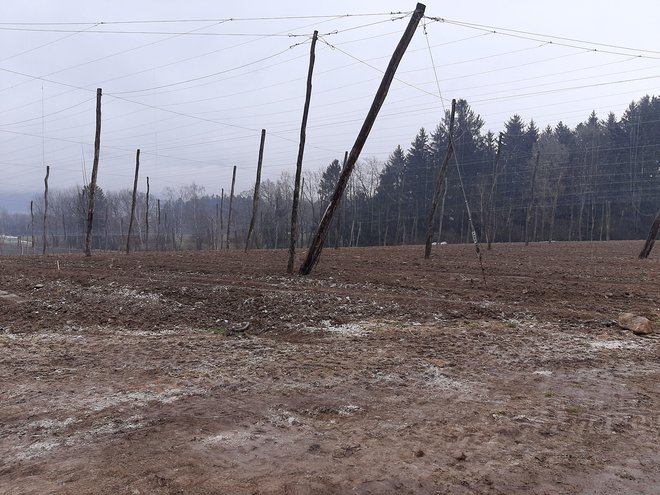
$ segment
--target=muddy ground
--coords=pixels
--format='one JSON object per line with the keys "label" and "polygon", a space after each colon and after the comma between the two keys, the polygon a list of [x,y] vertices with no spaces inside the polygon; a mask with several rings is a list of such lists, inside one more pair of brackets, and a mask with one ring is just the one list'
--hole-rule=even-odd
{"label": "muddy ground", "polygon": [[472,246],[436,246],[431,260],[423,260],[423,247],[326,249],[314,274],[304,278],[285,275],[285,251],[109,254],[0,257],[0,493],[5,494],[581,494],[657,494],[660,486],[660,336],[638,336],[612,323],[624,310],[649,318],[660,332],[660,256],[637,261],[640,242],[498,245],[484,257],[485,283]]}

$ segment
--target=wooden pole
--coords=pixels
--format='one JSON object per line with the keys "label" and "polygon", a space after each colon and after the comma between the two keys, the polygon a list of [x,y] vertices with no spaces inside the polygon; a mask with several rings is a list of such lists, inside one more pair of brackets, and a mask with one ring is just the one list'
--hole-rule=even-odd
{"label": "wooden pole", "polygon": [[46,173],[44,181],[45,186],[44,193],[44,206],[43,229],[43,247],[42,254],[46,255],[47,249],[47,224],[48,202],[48,185],[49,171],[49,166],[46,166]]}
{"label": "wooden pole", "polygon": [[146,179],[146,203],[145,226],[145,250],[149,252],[149,195],[150,191],[149,176]]}
{"label": "wooden pole", "polygon": [[[341,223],[341,217],[342,209],[340,203],[337,207],[337,217],[335,222],[336,234],[335,244],[334,249],[340,249],[342,228]],[[342,167],[342,171],[346,166],[348,155],[348,151],[345,151]],[[341,197],[340,200],[341,202]]]}
{"label": "wooden pole", "polygon": [[245,251],[246,253],[248,250],[251,236],[255,225],[259,201],[259,194],[261,177],[261,173],[265,140],[266,130],[262,128],[261,134],[260,147],[259,151],[257,168],[253,202],[252,215],[246,240]]}
{"label": "wooden pole", "polygon": [[302,166],[304,148],[306,137],[306,128],[312,89],[312,77],[315,58],[315,47],[318,35],[318,31],[314,31],[311,44],[310,57],[307,80],[306,95],[301,126],[299,147],[296,168],[293,196],[291,221],[290,230],[290,238],[289,255],[287,267],[287,273],[292,274],[294,266],[297,235],[298,212]]}
{"label": "wooden pole", "polygon": [[160,234],[161,222],[161,214],[160,199],[157,199],[157,247],[156,245],[157,251],[160,251],[160,238],[161,232]]}
{"label": "wooden pole", "polygon": [[226,241],[226,249],[229,250],[230,240],[229,242],[230,234],[231,218],[232,212],[232,208],[234,193],[236,174],[236,166],[234,166],[233,171],[231,189],[229,201],[229,206],[227,222]]}
{"label": "wooden pole", "polygon": [[220,242],[219,240],[220,249],[222,249],[222,237],[224,230],[223,218],[224,214],[224,188],[222,188],[221,191],[220,213],[220,226],[219,230],[220,234]]}
{"label": "wooden pole", "polygon": [[499,167],[502,145],[503,132],[500,132],[498,139],[496,155],[493,171],[493,180],[489,196],[489,209],[486,229],[487,245],[487,250],[491,250],[495,235],[495,220],[494,203],[495,193],[497,186],[497,182],[500,172],[500,167]]}
{"label": "wooden pole", "polygon": [[102,88],[97,88],[96,109],[96,124],[94,148],[94,154],[92,174],[88,192],[89,201],[88,206],[87,227],[85,245],[85,256],[91,257],[92,232],[94,208],[95,191],[97,186],[97,178],[99,161],[100,147],[101,117],[101,106]]}
{"label": "wooden pole", "polygon": [[129,222],[128,232],[127,236],[126,253],[129,254],[130,252],[130,244],[133,224],[135,215],[135,211],[137,196],[138,177],[139,171],[139,167],[140,149],[137,149],[136,156],[136,160],[134,182],[132,197],[131,212]]}
{"label": "wooden pole", "polygon": [[660,211],[658,211],[650,230],[648,237],[642,250],[639,255],[639,259],[647,259],[654,245],[654,243],[660,229]]}
{"label": "wooden pole", "polygon": [[534,200],[535,180],[540,157],[540,151],[537,151],[535,162],[532,175],[531,184],[531,188],[529,200],[527,208],[526,216],[525,229],[525,245],[527,246],[529,243],[529,226],[531,219],[531,213]]}
{"label": "wooden pole", "polygon": [[445,183],[448,166],[450,160],[453,153],[453,133],[455,113],[456,104],[456,100],[453,98],[450,116],[450,120],[448,134],[448,143],[446,153],[440,168],[439,168],[436,180],[436,187],[431,206],[427,227],[425,249],[425,259],[429,259],[432,247],[432,239],[435,221],[435,215],[440,199],[443,187]]}
{"label": "wooden pole", "polygon": [[303,177],[301,182],[300,197],[300,210],[303,214],[301,216],[299,223],[299,229],[300,233],[299,246],[301,249],[304,245],[304,217],[304,213],[303,208],[305,200],[304,196],[305,186],[305,178]]}
{"label": "wooden pole", "polygon": [[31,224],[31,247],[33,250],[35,246],[34,231],[34,216],[33,205],[33,201],[31,200],[30,204]]}
{"label": "wooden pole", "polygon": [[220,224],[219,221],[219,203],[216,202],[215,214],[214,231],[214,250],[218,251],[219,241]]}
{"label": "wooden pole", "polygon": [[319,259],[331,220],[346,187],[353,169],[378,114],[384,102],[398,66],[425,11],[425,5],[418,3],[407,27],[392,56],[363,125],[350,152],[348,160],[341,174],[336,188],[320,223],[304,262],[300,269],[300,275],[308,275]]}

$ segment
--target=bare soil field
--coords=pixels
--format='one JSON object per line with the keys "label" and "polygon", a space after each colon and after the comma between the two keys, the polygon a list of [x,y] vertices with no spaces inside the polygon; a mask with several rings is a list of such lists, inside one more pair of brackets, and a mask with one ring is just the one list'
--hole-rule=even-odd
{"label": "bare soil field", "polygon": [[636,258],[642,242],[498,244],[484,256],[485,281],[471,246],[435,246],[431,260],[423,260],[423,247],[326,249],[316,270],[308,277],[287,276],[285,251],[106,254],[0,257],[0,494],[656,494],[660,492],[660,335],[639,336],[614,324],[619,313],[630,312],[649,318],[660,332],[660,260],[657,252],[643,262]]}

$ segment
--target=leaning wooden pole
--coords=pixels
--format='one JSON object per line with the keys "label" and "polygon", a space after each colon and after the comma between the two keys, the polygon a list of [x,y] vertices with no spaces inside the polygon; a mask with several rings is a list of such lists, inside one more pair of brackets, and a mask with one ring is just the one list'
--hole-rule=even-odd
{"label": "leaning wooden pole", "polygon": [[44,191],[44,204],[43,227],[43,245],[42,254],[46,255],[47,249],[47,225],[48,203],[48,185],[49,171],[49,166],[46,166],[46,173],[44,181],[45,186]]}
{"label": "leaning wooden pole", "polygon": [[346,188],[351,174],[381,107],[386,97],[397,68],[403,56],[425,11],[425,5],[418,3],[407,27],[392,56],[363,125],[350,152],[346,165],[343,169],[333,195],[320,223],[307,254],[306,258],[300,269],[300,275],[308,275],[318,262],[328,231],[334,213]]}
{"label": "leaning wooden pole", "polygon": [[650,230],[648,237],[642,250],[639,255],[639,259],[647,259],[654,245],[655,240],[660,230],[660,211],[658,211]]}
{"label": "leaning wooden pole", "polygon": [[291,221],[290,228],[290,236],[289,255],[287,267],[287,273],[292,274],[294,266],[297,235],[298,219],[298,214],[302,165],[306,135],[306,128],[312,89],[312,78],[315,59],[315,47],[318,35],[318,31],[314,31],[311,44],[310,57],[307,80],[306,93],[301,126],[299,147],[297,160],[293,195]]}
{"label": "leaning wooden pole", "polygon": [[439,168],[436,180],[436,187],[432,202],[427,226],[425,250],[425,259],[429,259],[432,247],[432,239],[435,221],[435,216],[440,199],[444,184],[445,184],[448,165],[453,153],[453,133],[455,113],[456,104],[456,100],[453,98],[452,103],[448,133],[448,143],[446,153],[440,168]]}
{"label": "leaning wooden pole", "polygon": [[136,156],[136,160],[134,182],[132,197],[131,210],[127,237],[126,252],[128,254],[130,253],[130,249],[132,232],[133,223],[134,223],[137,194],[138,181],[139,167],[140,149],[137,149]]}
{"label": "leaning wooden pole", "polygon": [[226,249],[229,250],[230,242],[230,232],[231,222],[232,208],[234,193],[236,174],[236,166],[234,166],[233,169],[232,181],[230,194],[229,201],[229,205],[227,221],[226,240]]}
{"label": "leaning wooden pole", "polygon": [[252,214],[246,240],[245,251],[246,253],[249,249],[250,239],[255,226],[258,208],[262,165],[265,140],[266,130],[262,128],[261,134],[260,147],[259,151],[257,168],[255,185],[253,201]]}
{"label": "leaning wooden pole", "polygon": [[102,88],[97,88],[96,109],[96,125],[94,147],[94,153],[92,174],[88,192],[88,205],[87,226],[85,244],[85,254],[87,257],[91,256],[92,232],[94,208],[95,192],[97,185],[97,178],[99,161],[100,147],[101,119],[101,106]]}

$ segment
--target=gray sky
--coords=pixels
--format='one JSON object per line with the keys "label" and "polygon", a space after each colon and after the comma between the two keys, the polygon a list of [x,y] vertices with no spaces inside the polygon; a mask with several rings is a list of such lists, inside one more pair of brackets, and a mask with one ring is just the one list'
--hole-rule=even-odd
{"label": "gray sky", "polygon": [[[141,148],[140,189],[145,190],[145,176],[149,176],[153,193],[196,182],[212,195],[230,187],[232,165],[237,165],[237,192],[253,186],[261,128],[267,129],[263,179],[277,180],[282,170],[294,171],[312,31],[319,30],[304,167],[315,170],[326,166],[352,145],[395,46],[408,22],[404,15],[382,13],[413,11],[414,1],[262,1],[244,2],[144,0],[85,1],[73,0],[1,0],[0,5],[0,196],[40,192],[46,164],[51,166],[50,186],[61,189],[83,183],[83,161],[89,178],[93,156],[95,89],[104,88],[99,185],[108,191],[132,187],[136,148]],[[465,98],[495,133],[514,112],[542,127],[562,121],[573,126],[594,110],[603,119],[611,109],[619,117],[631,101],[647,94],[657,94],[660,81],[660,38],[657,33],[660,4],[654,0],[610,1],[574,0],[497,2],[477,0],[470,2],[427,1],[426,16],[446,19],[446,23],[426,19],[411,43],[362,155],[384,161],[398,143],[406,149],[421,126],[433,130],[443,115],[435,74],[446,106],[454,98]]]}

